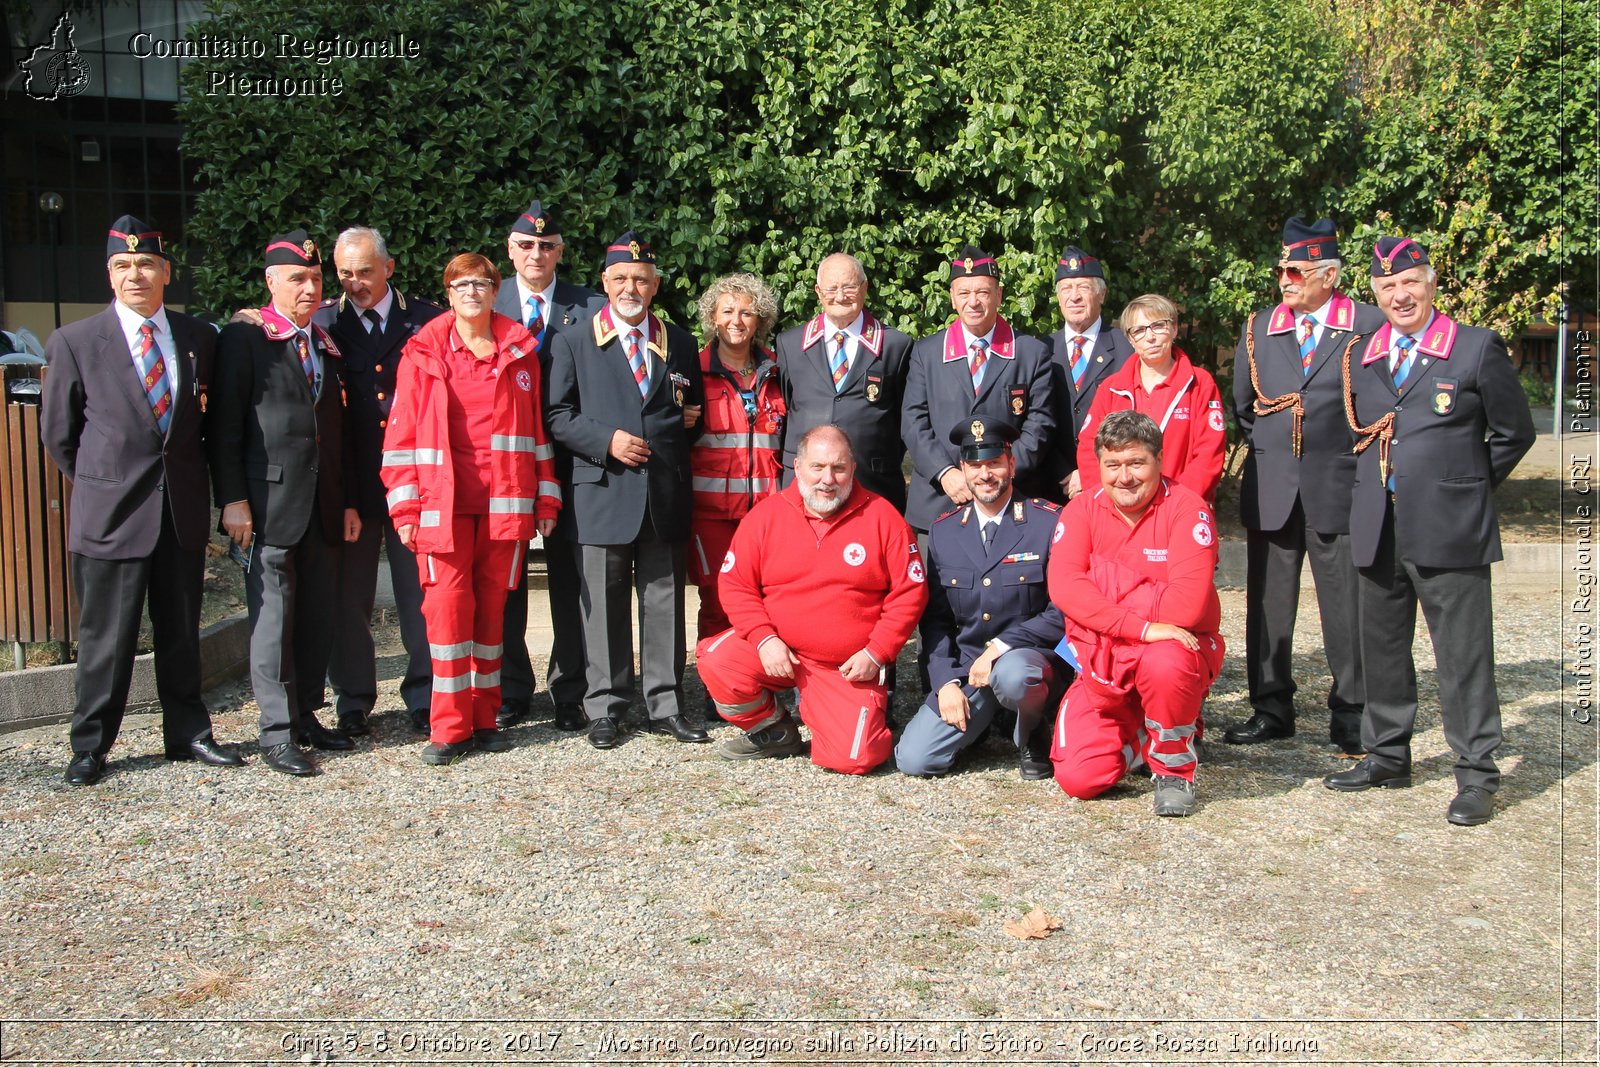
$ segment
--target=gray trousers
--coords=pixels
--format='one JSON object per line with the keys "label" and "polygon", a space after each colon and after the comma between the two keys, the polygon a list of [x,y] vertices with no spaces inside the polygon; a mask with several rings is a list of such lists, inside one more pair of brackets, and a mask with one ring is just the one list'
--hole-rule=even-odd
{"label": "gray trousers", "polygon": [[1405,545],[1397,543],[1391,504],[1374,566],[1359,569],[1361,636],[1367,700],[1361,741],[1372,759],[1389,770],[1410,768],[1410,742],[1417,710],[1416,674],[1412,653],[1417,607],[1420,602],[1434,649],[1443,727],[1447,742],[1457,756],[1455,771],[1459,789],[1474,786],[1496,791],[1501,776],[1492,757],[1502,740],[1500,709],[1494,675],[1492,598],[1489,566],[1454,569],[1420,568],[1405,558]]}
{"label": "gray trousers", "polygon": [[381,547],[386,551],[395,598],[401,636],[408,660],[400,691],[407,710],[429,709],[432,683],[431,660],[421,608],[422,596],[414,553],[402,545],[390,519],[384,517],[364,520],[358,541],[342,544],[336,550],[338,572],[331,648],[328,660],[327,678],[335,693],[337,712],[371,712],[376,702],[376,664],[371,625]]}
{"label": "gray trousers", "polygon": [[965,732],[944,723],[937,710],[937,694],[932,692],[904,730],[895,749],[896,766],[902,773],[923,776],[947,773],[959,753],[977,741],[1004,708],[1012,722],[1012,739],[1020,750],[1038,724],[1052,720],[1073,674],[1065,662],[1050,651],[1035,649],[1011,649],[997,658],[992,666],[989,685],[979,689],[963,685],[969,701],[969,720]]}
{"label": "gray trousers", "polygon": [[[553,633],[547,684],[552,700],[558,704],[580,704],[587,690],[587,671],[581,602],[581,557],[576,542],[554,533],[542,538],[547,566],[548,599]],[[504,654],[501,673],[503,700],[530,700],[536,688],[526,638],[528,607],[527,577],[525,568],[516,587],[507,594],[504,629]]]}
{"label": "gray trousers", "polygon": [[1303,510],[1298,500],[1285,527],[1276,531],[1247,530],[1247,584],[1246,657],[1249,694],[1253,711],[1288,725],[1295,721],[1294,695],[1297,689],[1292,670],[1292,646],[1299,603],[1302,566],[1308,555],[1317,595],[1324,646],[1332,681],[1328,701],[1330,712],[1330,741],[1359,740],[1364,694],[1360,648],[1360,623],[1356,575],[1351,557],[1348,534],[1322,534],[1305,527]]}
{"label": "gray trousers", "polygon": [[634,678],[633,624],[629,593],[638,595],[642,688],[648,716],[655,721],[682,714],[681,685],[686,660],[685,629],[686,544],[681,541],[667,542],[658,538],[647,515],[639,538],[629,545],[581,545],[581,607],[587,656],[587,690],[582,706],[591,723],[605,716],[621,720],[631,703]]}
{"label": "gray trousers", "polygon": [[304,719],[324,703],[324,680],[331,643],[333,590],[336,577],[336,547],[326,542],[319,523],[313,518],[301,540],[294,546],[277,546],[254,542],[252,563],[246,574],[247,605],[250,624],[250,666],[252,686],[260,709],[261,746],[265,748],[294,741]]}

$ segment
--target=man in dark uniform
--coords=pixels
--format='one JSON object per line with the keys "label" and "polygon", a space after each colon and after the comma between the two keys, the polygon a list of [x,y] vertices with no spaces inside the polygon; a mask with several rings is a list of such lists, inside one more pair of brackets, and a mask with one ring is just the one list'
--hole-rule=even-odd
{"label": "man in dark uniform", "polygon": [[914,462],[906,516],[913,529],[925,532],[937,516],[972,499],[960,469],[956,446],[945,439],[948,427],[977,413],[1012,419],[1020,431],[1014,451],[1019,489],[1046,478],[1047,453],[1055,427],[1051,390],[1050,359],[1042,341],[1015,333],[999,311],[1004,292],[995,259],[970,244],[951,263],[951,302],[958,318],[946,329],[917,342],[913,350],[902,419],[902,435]]}
{"label": "man in dark uniform", "polygon": [[399,692],[415,726],[427,729],[432,682],[431,660],[421,609],[422,596],[414,554],[401,543],[388,514],[380,473],[383,438],[393,400],[396,374],[404,345],[421,326],[443,312],[439,305],[400,293],[390,284],[395,265],[378,230],[359,226],[340,233],[332,255],[343,293],[338,299],[325,302],[312,319],[332,336],[342,355],[349,419],[354,439],[354,469],[346,474],[356,498],[361,519],[361,536],[339,551],[339,567],[328,678],[336,694],[337,729],[350,736],[367,734],[367,719],[376,701],[376,668],[371,623],[381,545],[387,556],[402,639],[409,660]]}
{"label": "man in dark uniform", "polygon": [[222,505],[221,527],[247,556],[246,591],[251,628],[251,681],[260,710],[262,758],[275,770],[300,777],[317,773],[296,742],[343,750],[353,745],[342,733],[324,728],[313,713],[322,703],[332,631],[338,547],[359,537],[361,525],[354,482],[346,483],[343,472],[353,466],[353,441],[344,416],[346,394],[339,348],[325,330],[311,322],[322,296],[321,260],[316,246],[303,229],[272,237],[263,256],[271,304],[260,309],[262,325],[234,322],[221,332],[207,440],[216,502]]}
{"label": "man in dark uniform", "polygon": [[592,746],[606,750],[618,744],[621,718],[629,706],[634,680],[630,592],[638,592],[643,689],[651,730],[691,743],[710,740],[704,730],[689,723],[683,713],[681,686],[685,660],[685,567],[691,508],[689,451],[704,401],[697,345],[685,331],[666,324],[649,309],[660,283],[653,251],[629,230],[608,247],[602,279],[610,302],[585,324],[556,336],[552,345],[545,409],[551,435],[571,452],[570,497],[562,511],[570,516],[581,563],[581,599],[588,670],[584,705]]}
{"label": "man in dark uniform", "polygon": [[864,270],[856,258],[842,252],[827,256],[818,267],[815,288],[822,310],[810,323],[787,330],[776,339],[776,353],[787,410],[784,432],[783,485],[793,480],[796,443],[814,426],[837,424],[851,438],[858,460],[856,480],[904,512],[906,495],[903,461],[905,447],[900,432],[901,408],[913,339],[901,332],[884,326],[865,307],[869,286]]}
{"label": "man in dark uniform", "polygon": [[[502,285],[493,310],[523,323],[537,339],[543,381],[548,381],[553,338],[562,331],[580,326],[606,304],[601,293],[557,279],[557,267],[565,253],[560,221],[536,199],[512,224],[507,243],[515,283]],[[586,689],[586,662],[580,602],[579,554],[572,532],[570,509],[565,508],[555,532],[543,538],[550,613],[553,633],[547,682],[555,708],[556,728],[575,732],[588,724],[581,705]],[[501,675],[502,705],[497,716],[498,729],[508,728],[526,719],[535,685],[526,640],[528,601],[527,577],[524,571],[507,597]],[[570,493],[572,454],[557,444],[556,471],[565,493]]]}
{"label": "man in dark uniform", "polygon": [[1444,735],[1455,754],[1458,792],[1446,811],[1449,823],[1472,826],[1489,820],[1500,777],[1492,755],[1502,739],[1494,656],[1490,564],[1502,557],[1493,493],[1534,443],[1535,435],[1527,400],[1500,336],[1490,330],[1463,325],[1434,310],[1436,276],[1425,250],[1409,239],[1385,236],[1375,244],[1371,270],[1376,303],[1388,321],[1343,361],[1347,410],[1359,457],[1351,513],[1351,551],[1358,573],[1360,629],[1366,698],[1362,739],[1367,755],[1357,766],[1325,778],[1327,787],[1343,791],[1410,785],[1410,742],[1418,704],[1412,649],[1418,601],[1428,621],[1434,651]]}
{"label": "man in dark uniform", "polygon": [[1234,411],[1248,447],[1240,496],[1241,517],[1247,532],[1246,660],[1252,716],[1244,725],[1227,730],[1223,739],[1230,744],[1254,744],[1295,735],[1292,649],[1303,565],[1309,554],[1332,682],[1328,698],[1331,742],[1349,755],[1361,755],[1360,726],[1364,697],[1360,655],[1355,573],[1349,551],[1350,500],[1356,465],[1349,428],[1344,417],[1340,363],[1343,351],[1358,334],[1371,334],[1384,320],[1377,308],[1350,300],[1339,288],[1341,268],[1335,224],[1327,218],[1309,225],[1295,216],[1286,221],[1277,276],[1283,302],[1255,313],[1242,332],[1234,360]]}
{"label": "man in dark uniform", "polygon": [[172,275],[161,233],[129,214],[113,222],[106,245],[107,269],[114,301],[103,313],[56,330],[49,339],[41,415],[41,438],[54,463],[73,481],[68,538],[72,578],[80,609],[75,709],[69,735],[73,756],[65,775],[69,785],[92,785],[104,775],[107,754],[119,733],[131,680],[142,610],[148,600],[154,638],[156,679],[167,759],[235,766],[244,762],[233,749],[214,742],[210,715],[202,699],[198,632],[210,507],[202,437],[216,338],[210,326],[164,307],[164,290]]}
{"label": "man in dark uniform", "polygon": [[[1075,496],[1082,488],[1077,465],[1077,442],[1101,380],[1120,368],[1134,352],[1122,329],[1104,323],[1101,312],[1107,293],[1103,264],[1076,247],[1070,245],[1059,259],[1055,274],[1057,303],[1064,320],[1063,329],[1049,338],[1055,419],[1049,478],[1044,486],[1046,497],[1058,503]],[[1090,488],[1098,488],[1098,472],[1091,472]]]}
{"label": "man in dark uniform", "polygon": [[928,536],[927,572],[930,597],[923,626],[929,636],[928,667],[932,692],[903,733],[895,750],[896,765],[903,773],[928,776],[948,772],[958,753],[982,737],[998,715],[1010,726],[1021,755],[1020,777],[1031,781],[1051,778],[1050,746],[1054,715],[1073,673],[1053,650],[1065,632],[1062,614],[1049,600],[1045,570],[1060,507],[1040,499],[1023,499],[1013,493],[1015,427],[1007,420],[978,415],[957,424],[948,436],[960,449],[961,470],[973,500],[936,520]]}

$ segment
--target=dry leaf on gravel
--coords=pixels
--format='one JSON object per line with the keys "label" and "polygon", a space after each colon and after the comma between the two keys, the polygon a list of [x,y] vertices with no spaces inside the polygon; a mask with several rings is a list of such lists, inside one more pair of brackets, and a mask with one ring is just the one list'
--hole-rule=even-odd
{"label": "dry leaf on gravel", "polygon": [[1061,921],[1040,908],[1035,908],[1019,921],[1005,923],[1003,930],[1007,935],[1021,940],[1040,939],[1047,938],[1052,932],[1061,928]]}

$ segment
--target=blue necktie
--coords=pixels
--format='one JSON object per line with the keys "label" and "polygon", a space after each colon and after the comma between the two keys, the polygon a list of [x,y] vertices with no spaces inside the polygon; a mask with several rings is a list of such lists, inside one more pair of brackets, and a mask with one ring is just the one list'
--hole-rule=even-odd
{"label": "blue necktie", "polygon": [[161,433],[165,436],[170,425],[172,414],[172,396],[162,353],[154,337],[154,320],[146,320],[140,327],[140,338],[135,355],[136,369],[140,372],[141,382]]}
{"label": "blue necktie", "polygon": [[649,379],[642,347],[640,343],[641,335],[639,330],[633,329],[627,334],[628,357],[631,368],[642,399],[649,393]]}
{"label": "blue necktie", "polygon": [[1409,336],[1404,336],[1397,341],[1395,345],[1396,352],[1391,365],[1393,381],[1397,391],[1402,389],[1412,370],[1415,358],[1414,348],[1415,340]]}
{"label": "blue necktie", "polygon": [[843,331],[836,331],[833,338],[835,345],[835,351],[830,364],[831,376],[836,393],[842,388],[842,384],[848,372],[848,367],[846,357],[846,347],[847,337]]}
{"label": "blue necktie", "polygon": [[983,339],[978,339],[971,344],[970,351],[970,368],[974,395],[977,395],[981,387],[989,343]]}
{"label": "blue necktie", "polygon": [[543,297],[539,294],[531,294],[527,301],[529,310],[526,325],[528,331],[537,337],[544,327],[543,304]]}
{"label": "blue necktie", "polygon": [[1299,342],[1299,348],[1303,374],[1309,376],[1315,349],[1315,329],[1318,324],[1314,316],[1307,314],[1302,321],[1302,332]]}
{"label": "blue necktie", "polygon": [[1073,346],[1071,362],[1071,371],[1074,388],[1079,386],[1088,364],[1088,355],[1085,349],[1086,338],[1080,334],[1073,338]]}

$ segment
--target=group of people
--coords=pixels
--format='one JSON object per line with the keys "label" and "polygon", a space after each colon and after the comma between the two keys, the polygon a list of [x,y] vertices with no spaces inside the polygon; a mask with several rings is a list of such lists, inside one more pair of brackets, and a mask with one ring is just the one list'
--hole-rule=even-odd
{"label": "group of people", "polygon": [[[1435,311],[1435,270],[1415,241],[1384,237],[1371,252],[1374,307],[1346,296],[1334,223],[1287,220],[1276,276],[1283,301],[1254,315],[1240,333],[1232,398],[1178,346],[1179,308],[1160,294],[1139,295],[1108,323],[1101,261],[1071,246],[1055,265],[1062,329],[1044,340],[1017,333],[1001,313],[1004,289],[995,257],[968,245],[949,261],[951,324],[917,342],[873,317],[861,262],[837,252],[817,265],[817,316],[773,337],[779,302],[760,278],[736,273],[715,280],[698,302],[703,345],[653,310],[661,279],[652,247],[630,230],[606,248],[599,294],[557,278],[565,247],[559,218],[536,200],[509,225],[510,278],[477,252],[454,256],[442,274],[447,308],[396,291],[384,237],[366,226],[343,231],[332,249],[342,295],[323,301],[321,250],[303,229],[272,237],[262,259],[269,300],[218,331],[163,306],[171,268],[160,232],[124,215],[106,240],[112,306],[51,336],[43,406],[45,446],[74,483],[69,546],[82,617],[69,783],[101,778],[126,700],[141,606],[149,599],[168,758],[238,765],[238,751],[215,740],[199,690],[197,624],[210,492],[245,576],[263,761],[292,776],[317,773],[306,748],[351,748],[377,701],[371,620],[381,545],[390,567],[408,664],[400,690],[431,765],[508,747],[504,732],[528,718],[535,684],[526,642],[528,542],[540,535],[548,561],[554,725],[614,748],[634,693],[634,622],[648,730],[691,744],[711,739],[684,704],[686,582],[699,585],[696,660],[712,715],[740,728],[719,754],[747,760],[808,752],[819,767],[860,775],[892,759],[905,774],[940,776],[995,726],[1012,734],[1021,773],[1086,799],[1147,768],[1158,816],[1191,813],[1204,699],[1223,662],[1214,506],[1232,413],[1248,446],[1240,503],[1248,540],[1246,651],[1251,719],[1223,733],[1229,744],[1267,743],[1295,734],[1292,644],[1302,565],[1310,555],[1330,670],[1330,742],[1360,761],[1324,780],[1344,792],[1408,784],[1417,687],[1409,649],[1419,600],[1434,640],[1446,736],[1458,756],[1450,822],[1475,825],[1492,816],[1499,732],[1488,564],[1501,557],[1491,492],[1533,443],[1532,417],[1501,338]],[[916,631],[922,706],[895,740],[889,714],[900,651]],[[335,724],[316,717],[332,687]]]}

